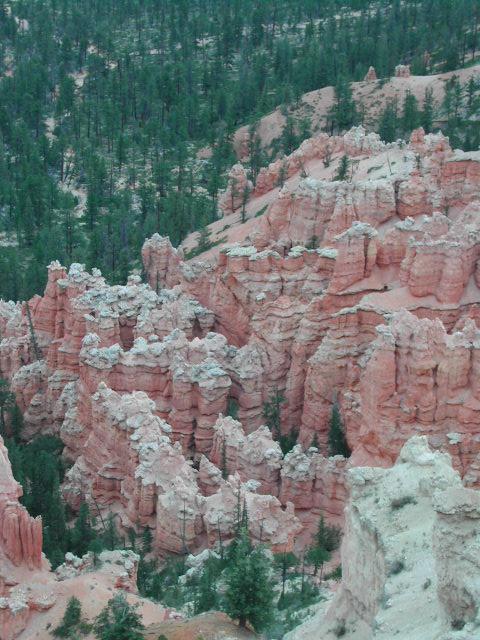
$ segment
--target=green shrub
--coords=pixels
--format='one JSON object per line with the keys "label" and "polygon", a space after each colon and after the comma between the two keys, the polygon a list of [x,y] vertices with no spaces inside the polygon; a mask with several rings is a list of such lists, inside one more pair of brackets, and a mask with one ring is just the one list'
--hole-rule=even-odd
{"label": "green shrub", "polygon": [[341,580],[342,576],[342,567],[343,566],[339,565],[338,566],[334,568],[331,572],[325,575],[325,579]]}
{"label": "green shrub", "polygon": [[415,504],[417,503],[416,499],[412,496],[405,496],[391,500],[391,509],[394,510],[398,510],[409,504]]}
{"label": "green shrub", "polygon": [[396,559],[392,564],[390,568],[389,575],[396,575],[402,572],[405,568],[405,562],[404,564],[403,560],[400,560]]}

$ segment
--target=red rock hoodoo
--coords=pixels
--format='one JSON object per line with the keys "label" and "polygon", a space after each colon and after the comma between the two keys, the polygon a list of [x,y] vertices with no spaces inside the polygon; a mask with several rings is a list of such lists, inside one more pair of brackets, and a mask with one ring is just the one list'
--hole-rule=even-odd
{"label": "red rock hoodoo", "polygon": [[[480,153],[453,152],[444,136],[415,131],[410,144],[386,144],[359,127],[338,138],[321,135],[305,141],[295,153],[261,170],[248,204],[249,215],[266,202],[269,207],[244,242],[217,248],[204,260],[184,261],[182,250],[174,250],[168,240],[157,235],[146,241],[142,253],[149,286],[132,275],[125,286],[108,286],[97,269],[90,274],[74,263],[67,273],[57,262],[50,265],[46,294],[29,302],[42,359],[35,360],[24,307],[0,303],[0,375],[9,379],[24,415],[26,436],[42,431],[58,434],[66,444],[66,455],[75,461],[62,490],[72,507],[94,499],[101,509],[116,509],[126,527],[139,521],[152,527],[159,553],[201,548],[217,537],[230,535],[239,493],[255,515],[251,520],[252,533],[280,549],[290,547],[303,528],[313,528],[321,510],[333,519],[343,517],[345,469],[364,463],[391,466],[411,435],[426,434],[432,447],[448,451],[465,481],[476,487],[480,481],[480,393],[476,382],[478,366],[480,281]],[[277,389],[286,396],[281,408],[283,433],[298,430],[298,444],[284,457],[264,423],[263,410]],[[328,423],[334,398],[338,397],[352,458],[326,458]],[[342,155],[349,157],[350,172],[347,181],[330,180]],[[231,184],[247,186],[248,177],[239,164],[232,171]],[[224,197],[225,210],[242,205],[231,190]],[[278,191],[280,171],[286,184]],[[227,468],[221,475],[223,451]]]}

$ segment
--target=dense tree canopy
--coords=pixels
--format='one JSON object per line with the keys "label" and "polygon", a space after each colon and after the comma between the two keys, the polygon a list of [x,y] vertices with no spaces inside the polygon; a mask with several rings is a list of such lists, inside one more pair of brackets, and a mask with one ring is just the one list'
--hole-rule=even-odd
{"label": "dense tree canopy", "polygon": [[[14,3],[0,2],[0,234],[2,239],[0,297],[26,299],[45,285],[45,265],[52,259],[98,266],[111,282],[123,282],[130,268],[135,265],[143,239],[155,231],[170,235],[174,244],[216,218],[217,191],[225,184],[225,172],[233,161],[230,139],[236,128],[248,122],[254,127],[259,117],[279,105],[292,105],[303,93],[329,85],[335,86],[336,100],[331,119],[333,128],[348,127],[360,118],[351,96],[349,82],[362,79],[369,66],[374,65],[380,78],[390,76],[398,62],[411,63],[413,73],[456,68],[467,63],[476,52],[480,0],[401,0],[372,2],[367,0],[130,0],[20,0]],[[382,119],[382,130],[388,138],[412,126],[419,118],[412,99],[394,122],[391,108]],[[446,106],[450,131],[458,127],[459,103],[466,88],[451,86]],[[280,145],[288,152],[308,133],[308,125],[295,129],[289,119]],[[252,178],[267,159],[257,147],[252,150]],[[471,148],[477,143],[477,129],[458,139]],[[208,145],[212,152],[208,158],[198,157],[197,150]],[[476,108],[473,100],[469,101],[470,113]],[[428,126],[432,113],[423,116]]]}

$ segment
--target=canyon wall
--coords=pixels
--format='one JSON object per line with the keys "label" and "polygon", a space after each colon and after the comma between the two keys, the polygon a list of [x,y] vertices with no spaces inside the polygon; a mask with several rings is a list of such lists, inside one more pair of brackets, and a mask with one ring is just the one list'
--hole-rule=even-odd
{"label": "canyon wall", "polygon": [[[204,546],[231,529],[236,495],[241,491],[258,518],[270,518],[269,539],[276,548],[289,548],[298,534],[306,541],[321,512],[340,521],[345,500],[345,472],[361,464],[392,466],[405,442],[414,434],[426,434],[432,447],[449,452],[465,483],[474,487],[480,484],[477,367],[480,267],[479,213],[480,153],[452,152],[446,137],[414,131],[410,144],[386,144],[359,127],[334,139],[322,134],[304,142],[296,152],[262,170],[249,198],[247,216],[255,211],[255,202],[269,204],[242,243],[231,242],[189,262],[158,233],[144,243],[142,258],[149,285],[133,274],[125,285],[108,286],[98,269],[88,273],[76,263],[66,271],[58,262],[49,265],[46,293],[29,301],[33,330],[29,326],[26,305],[0,302],[0,375],[10,381],[25,420],[24,438],[40,433],[56,433],[65,442],[65,458],[72,463],[63,491],[72,508],[94,499],[103,511],[118,510],[125,528],[139,521],[152,527],[159,554]],[[328,457],[329,418],[336,397],[344,422],[352,458]],[[284,456],[264,424],[265,405],[279,400],[282,434],[298,433],[297,445]],[[344,153],[352,169],[344,182],[330,179]],[[228,505],[221,524],[215,522],[223,501]],[[232,174],[243,180],[244,172],[237,166]],[[277,188],[280,168],[285,184]]]}

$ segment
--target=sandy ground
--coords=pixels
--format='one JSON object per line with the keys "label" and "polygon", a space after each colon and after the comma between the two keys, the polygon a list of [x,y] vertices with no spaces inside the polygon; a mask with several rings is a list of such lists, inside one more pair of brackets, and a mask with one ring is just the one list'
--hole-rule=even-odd
{"label": "sandy ground", "polygon": [[177,621],[167,621],[160,624],[150,626],[144,634],[148,640],[157,640],[162,633],[169,640],[198,640],[200,637],[203,640],[248,640],[259,637],[249,630],[241,629],[224,614],[215,612],[210,612],[197,616],[191,620]]}
{"label": "sandy ground", "polygon": [[[82,605],[82,618],[91,623],[118,590],[111,587],[111,580],[101,574],[83,575],[75,579],[46,585],[46,589],[54,588],[57,598],[56,605],[46,612],[31,612],[27,628],[18,636],[18,640],[45,640],[52,637],[51,632],[61,621],[69,599],[73,596],[77,597]],[[133,605],[138,604],[137,611],[141,617],[145,626],[156,625],[164,620],[165,609],[162,605],[156,604],[151,601],[132,594],[123,592],[129,602]],[[92,633],[86,637],[90,640],[95,637]]]}
{"label": "sandy ground", "polygon": [[[392,78],[386,82],[379,80],[367,82],[358,82],[352,83],[352,89],[353,97],[359,105],[363,103],[368,113],[368,117],[363,124],[368,130],[375,123],[379,113],[384,107],[387,101],[397,96],[400,108],[408,91],[414,94],[421,106],[423,102],[427,88],[431,88],[436,102],[441,103],[444,93],[445,82],[456,74],[462,83],[467,82],[471,77],[480,74],[480,63],[471,67],[437,75],[419,76],[412,76],[408,78]],[[328,87],[305,94],[297,108],[293,110],[292,115],[297,118],[307,118],[311,122],[312,134],[321,131],[326,125],[327,115],[333,103],[334,97],[333,87]],[[274,139],[280,137],[286,120],[279,108],[259,120],[258,133],[264,147],[268,147]],[[240,155],[242,141],[248,133],[249,125],[239,128],[234,137],[234,146],[236,153]]]}
{"label": "sandy ground", "polygon": [[[226,216],[209,225],[211,243],[221,242],[191,261],[211,262],[217,257],[221,248],[227,244],[248,242],[252,234],[258,226],[268,206],[277,199],[280,189],[276,188],[261,196],[251,198],[246,207],[246,222],[241,224],[241,210]],[[353,168],[352,182],[362,182],[370,179],[376,180],[390,176],[390,167],[398,175],[402,173],[409,174],[414,168],[412,159],[406,157],[404,152],[400,149],[390,149],[373,156],[356,158]],[[337,169],[341,154],[337,154],[332,157],[331,165],[326,168],[321,159],[315,159],[305,164],[305,171],[309,177],[319,180],[331,181]],[[182,244],[183,250],[190,251],[198,246],[199,233],[195,232],[187,237]],[[284,182],[293,193],[303,178],[300,170]],[[258,217],[258,213],[263,211],[262,215]]]}

